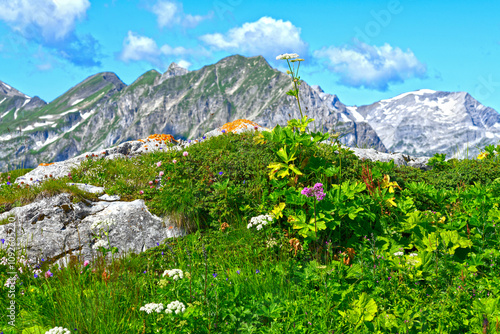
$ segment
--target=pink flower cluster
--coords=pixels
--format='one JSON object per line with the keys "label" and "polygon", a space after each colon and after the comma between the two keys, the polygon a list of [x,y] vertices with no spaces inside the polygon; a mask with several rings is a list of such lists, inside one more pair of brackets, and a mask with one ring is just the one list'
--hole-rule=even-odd
{"label": "pink flower cluster", "polygon": [[316,196],[316,198],[319,202],[320,201],[325,198],[325,194],[323,191],[323,185],[320,183],[316,183],[313,188],[309,188],[305,187],[302,191],[301,194],[305,195],[308,197]]}

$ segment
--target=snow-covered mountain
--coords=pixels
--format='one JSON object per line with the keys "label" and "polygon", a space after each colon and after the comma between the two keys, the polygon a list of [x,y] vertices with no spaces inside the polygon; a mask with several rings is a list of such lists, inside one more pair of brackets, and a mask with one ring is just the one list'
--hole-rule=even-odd
{"label": "snow-covered mountain", "polygon": [[347,107],[348,112],[359,121],[364,120],[370,124],[389,151],[403,153],[418,157],[423,156],[432,156],[436,153],[447,153],[447,159],[454,157],[461,159],[466,158],[468,144],[468,158],[476,157],[485,146],[500,144],[500,114],[493,109],[483,105],[466,92],[447,92],[423,89],[406,93],[384,100],[369,105],[357,107]]}

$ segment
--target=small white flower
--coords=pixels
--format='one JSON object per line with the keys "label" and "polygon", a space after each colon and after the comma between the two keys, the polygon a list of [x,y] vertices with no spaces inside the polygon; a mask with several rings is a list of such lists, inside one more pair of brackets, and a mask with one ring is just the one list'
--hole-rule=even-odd
{"label": "small white flower", "polygon": [[418,256],[418,253],[413,253],[409,254],[409,257],[414,257]]}
{"label": "small white flower", "polygon": [[97,250],[101,247],[107,248],[105,247],[107,247],[107,243],[104,239],[100,239],[91,247],[96,250]]}
{"label": "small white flower", "polygon": [[299,57],[299,55],[295,53],[290,53],[292,54],[284,53],[286,54],[282,54],[276,57],[276,60],[283,60],[297,58]]}
{"label": "small white flower", "polygon": [[[270,248],[278,245],[278,243],[275,238],[273,238],[269,239],[266,243],[266,248]],[[280,245],[280,249],[281,247],[283,245]]]}
{"label": "small white flower", "polygon": [[397,252],[393,254],[395,255],[394,256],[400,257],[398,256],[402,256],[405,254],[402,252]]}
{"label": "small white flower", "polygon": [[114,223],[111,219],[108,219],[101,222],[97,221],[92,224],[91,229],[100,228],[98,227],[106,228],[106,227],[108,228],[113,225],[115,225],[115,221]]}
{"label": "small white flower", "polygon": [[2,265],[7,265],[8,261],[6,257],[3,257],[0,262]]}
{"label": "small white flower", "polygon": [[258,230],[260,230],[264,226],[271,222],[272,222],[274,215],[270,214],[272,215],[262,215],[255,217],[251,218],[250,222],[247,226],[248,229],[255,225]]}
{"label": "small white flower", "polygon": [[71,334],[71,333],[68,329],[61,327],[57,327],[50,329],[51,330],[45,332],[45,334]]}
{"label": "small white flower", "polygon": [[182,303],[178,301],[174,301],[167,305],[167,309],[165,311],[166,313],[171,314],[173,313],[171,312],[175,312],[175,314],[178,314],[185,311],[185,305]]}
{"label": "small white flower", "polygon": [[140,308],[140,311],[144,311],[148,313],[149,314],[153,312],[153,311],[159,313],[164,309],[162,308],[164,308],[162,303],[157,304],[153,303],[150,303]]}
{"label": "small white flower", "polygon": [[162,276],[164,277],[167,275],[173,279],[174,280],[182,279],[184,276],[182,270],[178,269],[173,269],[171,270],[165,270]]}

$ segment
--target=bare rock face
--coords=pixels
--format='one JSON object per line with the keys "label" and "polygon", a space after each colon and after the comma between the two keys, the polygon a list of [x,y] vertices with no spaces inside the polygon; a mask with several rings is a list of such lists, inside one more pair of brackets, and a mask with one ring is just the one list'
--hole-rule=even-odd
{"label": "bare rock face", "polygon": [[[26,249],[28,258],[39,262],[42,258],[50,263],[56,263],[60,266],[66,266],[71,255],[76,255],[81,262],[87,260],[92,261],[97,255],[97,250],[93,248],[100,239],[104,239],[104,244],[106,248],[117,247],[119,251],[114,256],[124,255],[132,252],[137,254],[155,246],[166,238],[181,236],[187,233],[182,229],[177,227],[167,218],[161,218],[151,214],[145,205],[143,200],[136,200],[132,202],[112,201],[105,197],[97,202],[86,202],[72,203],[70,195],[66,193],[40,200],[24,206],[14,208],[8,212],[0,214],[0,220],[10,217],[11,223],[0,226],[0,238],[5,240],[5,246],[13,247],[19,251]],[[101,223],[100,227],[92,228],[95,223],[113,221],[111,227]],[[109,242],[104,233],[109,231]],[[111,259],[109,253],[106,259]]]}

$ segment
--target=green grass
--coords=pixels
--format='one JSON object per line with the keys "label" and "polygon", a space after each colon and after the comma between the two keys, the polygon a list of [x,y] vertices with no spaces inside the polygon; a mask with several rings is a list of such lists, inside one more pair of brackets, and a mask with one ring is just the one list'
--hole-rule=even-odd
{"label": "green grass", "polygon": [[[57,326],[65,327],[72,333],[464,333],[500,333],[499,278],[500,255],[498,203],[500,199],[500,163],[493,160],[454,160],[426,172],[405,166],[391,168],[388,163],[364,161],[323,144],[309,149],[300,148],[294,163],[303,173],[296,182],[287,180],[270,181],[268,164],[280,161],[275,152],[282,147],[276,143],[256,144],[253,133],[235,134],[229,133],[186,148],[188,157],[181,151],[154,152],[131,159],[109,160],[90,158],[71,171],[72,179],[47,180],[37,187],[5,186],[0,188],[0,212],[61,192],[71,192],[75,201],[96,196],[66,185],[67,181],[105,187],[109,195],[120,194],[124,201],[143,199],[150,211],[158,216],[174,215],[174,224],[191,230],[187,236],[168,240],[140,254],[129,254],[124,258],[96,257],[85,267],[75,258],[68,268],[57,269],[49,258],[38,263],[39,277],[34,279],[33,268],[17,264],[24,269],[15,287],[16,323],[18,333],[44,332]],[[293,221],[302,211],[310,221],[319,212],[333,216],[327,228],[319,231],[317,242],[300,234],[301,229],[294,228]],[[181,301],[187,309],[181,314],[147,313],[139,309],[149,303],[163,303],[164,308],[173,301]],[[286,203],[282,216],[260,229],[246,227],[252,218],[270,213],[280,203]],[[4,282],[12,276],[8,267],[0,265],[0,307],[6,309],[10,302]],[[319,202],[300,194],[301,187],[311,187],[322,182],[326,197]],[[24,174],[30,170],[1,173],[0,184]],[[182,269],[185,278],[175,280],[161,274],[170,269]],[[0,328],[6,333],[16,333],[8,324],[6,313],[0,314]],[[382,182],[384,175],[399,185],[391,194]],[[160,171],[164,172],[161,189],[149,186]],[[341,172],[329,174],[324,171],[331,167],[341,167]],[[0,258],[8,253],[1,243]],[[392,196],[396,207],[385,201]],[[49,269],[53,276],[44,278]],[[22,254],[15,254],[20,263]]]}

